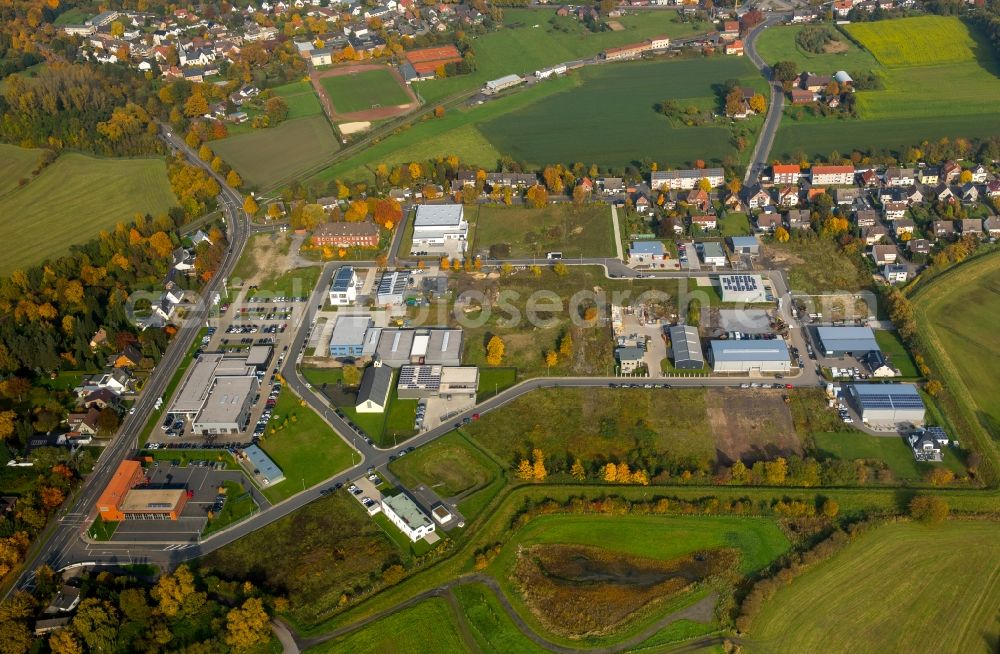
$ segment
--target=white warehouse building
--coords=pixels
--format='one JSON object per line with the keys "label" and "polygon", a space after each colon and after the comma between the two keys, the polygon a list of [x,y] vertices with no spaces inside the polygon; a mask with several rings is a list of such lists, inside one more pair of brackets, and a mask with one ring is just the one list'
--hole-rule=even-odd
{"label": "white warehouse building", "polygon": [[915,385],[907,383],[880,384],[876,383],[859,383],[849,385],[848,390],[852,399],[865,423],[873,426],[892,427],[903,424],[919,426],[924,425],[925,415],[925,405]]}
{"label": "white warehouse building", "polygon": [[779,339],[772,340],[711,340],[710,355],[714,372],[721,373],[765,374],[786,373],[791,369],[789,351],[785,342]]}
{"label": "white warehouse building", "polygon": [[411,252],[422,251],[431,254],[447,254],[464,253],[466,249],[469,225],[464,219],[464,209],[462,204],[446,204],[444,205],[419,205],[415,216]]}

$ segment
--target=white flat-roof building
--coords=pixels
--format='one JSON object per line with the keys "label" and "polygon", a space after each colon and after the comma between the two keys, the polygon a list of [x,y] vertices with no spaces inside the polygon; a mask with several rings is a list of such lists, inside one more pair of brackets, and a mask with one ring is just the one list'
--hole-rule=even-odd
{"label": "white flat-roof building", "polygon": [[788,373],[791,368],[790,356],[786,343],[781,339],[765,340],[712,340],[710,353],[714,372],[751,374],[766,373]]}
{"label": "white flat-roof building", "polygon": [[351,266],[342,266],[336,272],[333,278],[329,292],[329,300],[331,305],[338,306],[345,306],[354,304],[357,298],[357,274]]}
{"label": "white flat-roof building", "polygon": [[516,86],[525,82],[526,80],[520,76],[515,74],[510,74],[497,79],[487,81],[483,89],[484,94],[494,94],[506,89]]}
{"label": "white flat-roof building", "polygon": [[390,521],[396,526],[413,542],[417,541],[435,531],[435,524],[407,495],[400,493],[399,495],[388,497],[383,497],[382,502],[383,511]]}
{"label": "white flat-roof building", "polygon": [[867,424],[875,426],[892,427],[902,424],[923,425],[925,418],[925,405],[915,385],[907,383],[891,383],[885,384],[869,383],[848,384],[849,392],[860,413],[862,420]]}
{"label": "white flat-roof building", "polygon": [[251,408],[259,390],[259,385],[255,375],[234,377],[216,377],[213,385],[202,408],[192,422],[192,428],[195,433],[206,434],[229,434],[238,433],[245,428],[248,422]]}
{"label": "white flat-roof building", "polygon": [[719,279],[721,290],[721,300],[725,303],[762,303],[767,302],[767,298],[762,277],[757,275],[734,274],[736,275],[720,275]]}
{"label": "white flat-roof building", "polygon": [[459,252],[464,252],[466,248],[469,225],[464,219],[464,207],[459,204],[446,204],[444,205],[418,205],[415,219],[411,252],[420,251],[436,254],[446,254],[456,246]]}
{"label": "white flat-roof building", "polygon": [[191,365],[170,407],[170,412],[195,421],[206,405],[217,380],[227,378],[245,378],[254,376],[255,366],[248,365],[248,357],[225,357],[221,354],[202,354]]}

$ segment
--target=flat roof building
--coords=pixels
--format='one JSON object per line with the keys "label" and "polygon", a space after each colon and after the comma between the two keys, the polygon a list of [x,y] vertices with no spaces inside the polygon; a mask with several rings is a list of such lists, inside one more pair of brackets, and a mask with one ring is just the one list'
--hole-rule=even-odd
{"label": "flat roof building", "polygon": [[817,327],[816,333],[820,343],[820,348],[826,357],[848,355],[860,357],[866,355],[870,352],[880,350],[873,331],[870,327],[848,326],[846,327]]}
{"label": "flat roof building", "polygon": [[262,370],[266,369],[271,360],[273,353],[273,348],[269,345],[252,345],[246,356],[245,362],[246,366],[251,366],[258,370]]}
{"label": "flat roof building", "polygon": [[443,397],[459,395],[475,396],[478,390],[479,378],[479,372],[478,367],[472,366],[447,366],[442,368],[439,393]]}
{"label": "flat roof building", "polygon": [[426,351],[423,357],[423,362],[429,364],[435,364],[447,366],[460,366],[464,332],[460,329],[440,328],[442,329],[430,329]]}
{"label": "flat roof building", "polygon": [[788,348],[785,342],[779,339],[767,340],[712,340],[710,354],[714,372],[751,374],[772,373],[788,373],[791,365]]}
{"label": "flat roof building", "polygon": [[435,531],[434,522],[406,495],[401,493],[390,497],[383,497],[382,502],[383,511],[390,521],[395,525],[413,542],[417,541]]}
{"label": "flat roof building", "polygon": [[355,270],[350,266],[343,266],[338,269],[334,275],[329,292],[329,300],[331,305],[336,306],[341,306],[352,305],[356,301],[357,295],[357,276]]}
{"label": "flat roof building", "polygon": [[[249,365],[250,355],[228,356],[217,353],[201,354],[190,367],[170,408],[170,412],[193,420],[203,408],[212,390],[215,380],[222,377],[238,377],[253,376],[256,366]],[[255,362],[260,356],[260,351],[255,351],[251,348]]]}
{"label": "flat roof building", "polygon": [[872,426],[892,427],[902,424],[923,425],[925,418],[925,405],[915,385],[906,383],[879,384],[875,383],[859,383],[849,385],[848,390],[864,422]]}
{"label": "flat roof building", "polygon": [[767,296],[762,277],[758,275],[735,274],[733,275],[720,275],[719,279],[721,291],[721,299],[723,303],[767,303]]}
{"label": "flat roof building", "polygon": [[386,271],[382,275],[378,283],[376,293],[376,303],[379,305],[399,305],[403,303],[404,296],[410,279],[410,273],[402,271]]}
{"label": "flat roof building", "polygon": [[760,243],[756,236],[735,236],[730,238],[733,251],[739,254],[743,254],[754,255],[759,254]]}
{"label": "flat roof building", "polygon": [[139,461],[126,459],[121,462],[109,483],[97,501],[96,508],[104,521],[118,522],[124,519],[120,506],[129,490],[145,481],[145,474]]}
{"label": "flat roof building", "polygon": [[440,389],[442,373],[442,367],[433,365],[405,365],[400,368],[399,378],[397,384],[397,394],[400,399],[417,399],[437,396]]}
{"label": "flat roof building", "polygon": [[125,520],[177,520],[180,516],[187,501],[187,491],[182,488],[165,489],[161,488],[130,489],[120,507]]}
{"label": "flat roof building", "polygon": [[415,333],[413,329],[398,329],[386,328],[381,331],[374,358],[387,366],[398,367],[410,363],[410,354]]}
{"label": "flat roof building", "polygon": [[213,434],[235,434],[244,429],[249,421],[250,410],[259,391],[259,383],[254,375],[235,377],[217,377],[203,407],[191,423],[194,432],[206,435]]}
{"label": "flat roof building", "polygon": [[374,323],[370,316],[345,316],[337,317],[330,340],[329,351],[331,357],[358,357],[362,356],[365,343],[365,337],[368,330]]}
{"label": "flat roof building", "polygon": [[414,225],[414,230],[411,249],[411,253],[419,251],[434,254],[450,254],[453,249],[463,254],[466,248],[469,225],[464,219],[464,207],[460,204],[428,205],[418,205]]}
{"label": "flat roof building", "polygon": [[285,476],[281,470],[273,460],[261,449],[255,444],[243,449],[243,455],[251,467],[253,474],[260,479],[263,485],[273,485],[284,480]]}
{"label": "flat roof building", "polygon": [[697,328],[689,325],[677,325],[669,328],[669,334],[674,368],[684,370],[699,370],[704,368],[705,361]]}
{"label": "flat roof building", "polygon": [[726,265],[726,257],[722,246],[719,242],[710,241],[701,244],[701,254],[703,265],[720,266]]}

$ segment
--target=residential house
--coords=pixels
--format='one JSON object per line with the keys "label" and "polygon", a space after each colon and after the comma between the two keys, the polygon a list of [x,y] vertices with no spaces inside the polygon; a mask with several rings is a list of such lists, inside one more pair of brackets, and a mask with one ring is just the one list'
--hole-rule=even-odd
{"label": "residential house", "polygon": [[104,327],[99,328],[90,341],[89,345],[92,350],[95,350],[103,345],[107,342],[107,333]]}
{"label": "residential house", "polygon": [[893,166],[888,168],[885,173],[885,185],[892,187],[898,187],[911,186],[916,183],[916,173],[914,169],[908,168],[902,168]]}
{"label": "residential house", "polygon": [[1000,236],[1000,217],[992,216],[983,220],[983,230],[991,237],[996,237]]}
{"label": "residential house", "polygon": [[907,242],[907,248],[912,255],[926,255],[930,253],[930,242],[926,239],[912,239]]}
{"label": "residential house", "polygon": [[624,186],[622,178],[612,177],[606,177],[598,180],[598,184],[599,186],[605,194],[615,194],[623,192]]}
{"label": "residential house", "polygon": [[904,192],[904,199],[909,205],[920,204],[924,202],[924,195],[919,186],[915,185],[909,187],[905,187]]}
{"label": "residential house", "polygon": [[803,72],[800,77],[800,85],[802,89],[816,93],[822,93],[831,82],[833,77],[826,75],[819,75],[809,72]]}
{"label": "residential house", "polygon": [[619,366],[619,372],[622,374],[631,374],[644,365],[644,352],[641,348],[633,346],[624,346],[615,348],[615,356]]}
{"label": "residential house", "polygon": [[972,182],[978,184],[986,183],[989,171],[984,165],[980,164],[971,169],[972,175]]}
{"label": "residential house", "polygon": [[85,412],[71,413],[67,416],[67,423],[69,431],[91,436],[96,435],[98,428],[98,419],[100,412],[99,408],[94,407]]}
{"label": "residential house", "polygon": [[982,219],[965,219],[958,221],[959,229],[963,237],[964,236],[970,234],[982,237],[983,231],[982,225],[983,223]]}
{"label": "residential house", "polygon": [[142,356],[141,349],[134,343],[129,343],[115,358],[113,366],[116,368],[136,367],[141,364]]}
{"label": "residential house", "polygon": [[729,193],[723,202],[723,206],[728,212],[743,213],[746,211],[746,207],[743,202],[738,193]]}
{"label": "residential house", "polygon": [[953,220],[935,220],[932,224],[932,228],[934,236],[939,239],[942,238],[949,238],[955,235],[955,225]]}
{"label": "residential house", "polygon": [[744,44],[742,40],[735,40],[735,41],[728,43],[724,46],[724,52],[726,55],[743,56],[744,54]]}
{"label": "residential house", "polygon": [[937,167],[931,166],[927,166],[918,169],[916,178],[918,183],[925,186],[936,186],[939,182],[940,171]]}
{"label": "residential house", "polygon": [[989,182],[986,186],[986,194],[991,198],[995,198],[1000,197],[1000,179],[994,179]]}
{"label": "residential house", "polygon": [[355,408],[358,413],[383,413],[387,407],[393,376],[393,369],[377,362],[371,366],[365,369],[358,392]]}
{"label": "residential house", "polygon": [[884,225],[880,223],[875,224],[861,229],[861,237],[868,246],[871,246],[879,243],[887,236],[888,232]]}
{"label": "residential house", "polygon": [[959,164],[954,161],[948,161],[941,167],[940,180],[941,182],[947,184],[952,184],[957,182],[960,176],[962,168]]}
{"label": "residential house", "polygon": [[797,185],[802,174],[799,166],[794,164],[788,165],[776,164],[772,166],[773,183],[776,185]]}
{"label": "residential house", "polygon": [[912,235],[914,233],[916,226],[914,221],[910,219],[903,218],[892,221],[892,227],[895,238],[901,238],[903,234],[908,234]]}
{"label": "residential house", "polygon": [[873,245],[870,254],[878,267],[888,264],[893,264],[897,262],[898,256],[898,251],[895,245]]}
{"label": "residential house", "polygon": [[853,205],[861,196],[862,192],[860,188],[856,187],[845,187],[834,189],[833,194],[834,202],[838,205]]}
{"label": "residential house", "polygon": [[117,406],[119,402],[118,395],[107,388],[97,388],[85,393],[81,400],[81,407],[88,409],[94,408],[101,409],[111,406]]}
{"label": "residential house", "polygon": [[691,226],[697,226],[704,230],[713,230],[717,228],[717,216],[713,214],[695,214],[690,217]]}
{"label": "residential house", "polygon": [[721,186],[724,182],[724,170],[720,168],[707,168],[705,169],[693,169],[666,171],[652,171],[650,187],[655,190],[687,190],[695,188],[700,180],[707,179],[711,187]]}
{"label": "residential house", "polygon": [[790,94],[792,105],[803,105],[812,103],[817,101],[818,97],[816,93],[811,91],[796,88],[791,90]]}
{"label": "residential house", "polygon": [[759,186],[744,189],[744,202],[749,209],[758,209],[768,205],[773,201],[769,193]]}
{"label": "residential house", "polygon": [[907,266],[903,264],[886,264],[881,270],[883,278],[890,284],[904,283],[908,280],[909,272]]}
{"label": "residential house", "polygon": [[731,41],[739,38],[740,30],[739,22],[734,20],[728,20],[723,22],[723,29],[720,31],[719,38],[725,41]]}
{"label": "residential house", "polygon": [[809,229],[811,226],[811,219],[809,210],[799,209],[792,209],[787,212],[786,217],[786,224],[789,229]]}
{"label": "residential house", "polygon": [[963,185],[961,189],[961,200],[965,203],[975,203],[979,201],[980,195],[979,187],[974,182],[970,182]]}
{"label": "residential house", "polygon": [[633,205],[636,211],[640,213],[646,213],[652,207],[649,199],[644,193],[638,193],[633,201]]}
{"label": "residential house", "polygon": [[778,193],[778,205],[782,207],[794,207],[799,204],[800,194],[799,190],[797,186],[783,186]]}
{"label": "residential house", "polygon": [[908,206],[906,202],[901,202],[892,201],[883,203],[883,214],[886,220],[891,221],[900,219],[904,217],[908,209]]}
{"label": "residential house", "polygon": [[888,378],[898,376],[898,371],[890,365],[884,353],[880,350],[872,350],[862,357],[862,361],[868,368],[872,377],[879,378]]}
{"label": "residential house", "polygon": [[760,213],[756,218],[756,223],[758,231],[773,231],[778,227],[782,225],[782,219],[780,215],[775,213]]}
{"label": "residential house", "polygon": [[710,197],[708,193],[702,189],[697,188],[688,192],[685,200],[689,206],[696,208],[699,212],[706,212],[710,209],[711,203]]}
{"label": "residential house", "polygon": [[878,186],[880,181],[878,175],[874,170],[869,169],[861,172],[858,177],[861,184],[865,187],[871,187]]}
{"label": "residential house", "polygon": [[942,183],[933,188],[929,195],[933,199],[938,202],[947,203],[952,203],[957,201],[956,194],[952,191],[951,187],[946,184]]}
{"label": "residential house", "polygon": [[821,165],[811,167],[811,181],[814,186],[827,185],[849,185],[853,184],[855,171],[853,165]]}
{"label": "residential house", "polygon": [[940,462],[943,458],[943,448],[949,445],[949,440],[943,428],[931,426],[913,433],[907,437],[914,454],[915,460],[924,462],[929,461]]}
{"label": "residential house", "polygon": [[878,221],[878,214],[875,210],[869,209],[865,209],[855,212],[855,220],[858,227],[862,228],[874,226]]}

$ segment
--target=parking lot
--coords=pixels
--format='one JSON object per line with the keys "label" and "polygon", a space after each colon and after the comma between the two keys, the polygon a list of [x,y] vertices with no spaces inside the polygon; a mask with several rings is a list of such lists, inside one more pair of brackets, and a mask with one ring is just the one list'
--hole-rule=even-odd
{"label": "parking lot", "polygon": [[235,470],[218,470],[207,462],[204,466],[192,465],[182,467],[166,462],[156,462],[147,471],[151,487],[183,487],[192,492],[178,520],[127,520],[120,523],[112,539],[113,542],[197,542],[207,522],[207,515],[210,510],[217,514],[223,508],[219,501],[218,488],[226,481],[238,483],[250,493],[259,507],[268,508],[270,504],[245,477],[242,472]]}

